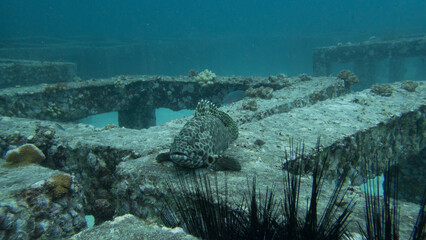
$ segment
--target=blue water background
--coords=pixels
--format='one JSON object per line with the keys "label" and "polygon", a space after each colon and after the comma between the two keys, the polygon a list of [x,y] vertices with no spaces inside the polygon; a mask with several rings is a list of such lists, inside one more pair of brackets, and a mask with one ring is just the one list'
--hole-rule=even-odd
{"label": "blue water background", "polygon": [[[127,70],[124,64],[122,74],[165,74],[169,75],[186,74],[189,69],[201,70],[208,68],[220,75],[265,75],[281,73],[292,75],[312,72],[312,48],[334,44],[366,40],[371,36],[390,38],[422,34],[426,34],[426,1],[422,0],[294,0],[237,0],[217,0],[213,1],[201,0],[125,0],[121,1],[103,0],[0,0],[0,38],[3,42],[8,40],[41,36],[62,39],[83,39],[97,42],[120,41],[145,42],[150,46],[151,57],[148,61],[149,67],[141,67],[140,71]],[[121,74],[117,72],[101,71],[106,75]]]}

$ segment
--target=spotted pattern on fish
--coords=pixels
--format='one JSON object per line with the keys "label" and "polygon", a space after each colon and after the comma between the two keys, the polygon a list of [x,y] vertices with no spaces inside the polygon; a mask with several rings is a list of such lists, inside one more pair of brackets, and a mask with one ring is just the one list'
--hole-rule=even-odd
{"label": "spotted pattern on fish", "polygon": [[176,164],[183,167],[192,168],[197,168],[205,166],[211,166],[215,164],[220,155],[227,149],[231,142],[232,142],[238,138],[238,126],[230,116],[216,107],[213,103],[205,100],[202,100],[198,103],[196,111],[192,119],[187,122],[176,137],[171,145],[169,158]]}

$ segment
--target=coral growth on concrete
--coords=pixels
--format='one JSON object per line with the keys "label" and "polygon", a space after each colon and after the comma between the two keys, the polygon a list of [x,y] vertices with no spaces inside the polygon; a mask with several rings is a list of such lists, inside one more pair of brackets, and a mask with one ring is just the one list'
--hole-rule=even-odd
{"label": "coral growth on concrete", "polygon": [[205,70],[201,72],[196,76],[195,75],[195,80],[203,87],[214,84],[214,81],[216,77],[216,74],[211,71],[207,69],[205,69]]}
{"label": "coral growth on concrete", "polygon": [[269,82],[274,83],[279,83],[283,85],[284,86],[290,86],[291,84],[289,76],[288,76],[284,74],[277,74],[279,75],[275,76],[270,75],[268,78]]}
{"label": "coral growth on concrete", "polygon": [[32,144],[25,144],[16,149],[10,150],[7,152],[5,157],[6,161],[6,166],[13,167],[23,166],[41,162],[41,161],[45,159],[45,156],[42,151]]}
{"label": "coral growth on concrete", "polygon": [[272,92],[274,91],[272,88],[268,87],[262,87],[264,86],[257,88],[250,88],[246,90],[246,95],[249,97],[256,97],[264,99],[271,99],[272,97]]}
{"label": "coral growth on concrete", "polygon": [[401,87],[402,88],[409,92],[414,92],[418,86],[419,85],[418,82],[412,81],[408,80],[410,81],[406,81],[402,82]]}
{"label": "coral growth on concrete", "polygon": [[55,93],[65,89],[68,87],[68,84],[64,82],[59,82],[54,85],[50,85],[45,87],[43,90],[45,93]]}
{"label": "coral growth on concrete", "polygon": [[70,192],[70,188],[72,183],[72,179],[71,176],[64,174],[57,174],[59,175],[52,176],[47,183],[47,187],[51,190],[52,197],[55,199],[58,199],[64,196]]}
{"label": "coral growth on concrete", "polygon": [[311,79],[313,78],[308,75],[304,73],[299,75],[298,74],[298,78],[302,81],[308,81],[313,80]]}
{"label": "coral growth on concrete", "polygon": [[[65,173],[50,169],[37,165],[30,165],[21,168],[7,169],[0,168],[0,186],[5,186],[0,195],[0,239],[64,239],[86,228],[86,223],[84,211],[84,206],[85,202],[81,187],[74,181],[71,187],[69,181],[70,177]],[[53,195],[52,183],[61,182],[61,187],[68,186],[67,194],[60,198],[54,198]],[[59,177],[58,181],[52,180]]]}
{"label": "coral growth on concrete", "polygon": [[345,69],[339,72],[337,77],[345,81],[345,87],[348,88],[352,85],[353,85],[359,82],[359,80],[357,76],[353,73],[350,71]]}
{"label": "coral growth on concrete", "polygon": [[371,92],[376,93],[374,94],[379,95],[384,97],[388,97],[392,95],[393,89],[391,85],[387,84],[382,84],[378,85],[376,84],[371,87]]}
{"label": "coral growth on concrete", "polygon": [[38,147],[38,148],[44,152],[47,152],[51,146],[55,144],[55,137],[56,131],[53,127],[38,125],[34,131],[34,135],[31,135],[28,139],[27,137],[28,142],[33,144]]}

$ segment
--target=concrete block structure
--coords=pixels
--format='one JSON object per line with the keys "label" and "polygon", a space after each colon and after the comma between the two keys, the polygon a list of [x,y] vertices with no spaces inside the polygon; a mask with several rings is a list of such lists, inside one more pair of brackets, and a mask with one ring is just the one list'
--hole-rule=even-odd
{"label": "concrete block structure", "polygon": [[48,62],[24,60],[4,59],[0,59],[0,88],[27,86],[37,84],[46,83],[51,84],[55,83],[76,81],[77,76],[77,68],[76,64],[68,62]]}
{"label": "concrete block structure", "polygon": [[[171,197],[165,183],[166,179],[172,184],[177,182],[177,170],[171,162],[156,162],[156,156],[169,150],[171,142],[190,117],[177,119],[155,127],[155,108],[194,109],[199,100],[206,99],[219,105],[227,94],[236,90],[246,90],[247,97],[220,108],[235,120],[239,127],[239,138],[222,154],[238,159],[242,167],[240,172],[216,172],[199,169],[195,171],[217,177],[219,186],[226,186],[231,198],[240,199],[244,196],[248,176],[256,176],[260,192],[275,183],[281,182],[285,167],[284,156],[292,141],[304,143],[305,153],[303,174],[300,200],[310,195],[309,174],[312,169],[312,159],[318,154],[328,154],[330,167],[323,192],[325,196],[331,195],[335,180],[344,169],[348,169],[352,175],[348,180],[355,189],[370,175],[385,173],[389,159],[404,168],[401,172],[401,185],[421,183],[425,172],[426,159],[421,157],[426,146],[425,138],[426,82],[399,82],[358,92],[351,93],[343,80],[335,77],[311,77],[304,75],[296,77],[279,76],[259,77],[225,76],[216,77],[211,84],[200,84],[194,77],[178,76],[120,76],[112,78],[62,82],[0,89],[0,156],[4,157],[6,152],[26,143],[35,144],[47,158],[36,167],[27,167],[21,171],[43,173],[19,185],[20,191],[32,193],[31,189],[37,189],[37,197],[44,198],[50,190],[34,186],[54,175],[64,174],[73,180],[65,200],[53,199],[65,204],[58,216],[68,218],[66,231],[49,228],[25,228],[29,237],[44,236],[53,232],[59,237],[68,237],[84,228],[83,214],[93,214],[98,223],[114,219],[136,224],[139,218],[146,219],[150,222],[159,222],[158,215],[164,200]],[[402,219],[401,224],[402,236],[407,236],[408,229],[414,224],[420,188],[411,188],[410,192],[404,193],[403,199],[411,201],[401,204]],[[108,126],[100,128],[84,124],[74,124],[74,120],[91,115],[111,111],[118,111],[120,126]],[[5,207],[22,200],[13,188],[8,188],[8,198],[2,198],[0,204]],[[0,181],[12,187],[14,179],[7,177],[21,170],[3,168],[1,172]],[[353,222],[362,221],[364,208],[362,202],[354,209]],[[37,215],[25,215],[25,227],[38,220]],[[12,218],[8,235],[20,230]],[[21,211],[31,212],[35,210],[23,203]],[[315,149],[319,136],[321,140],[320,153]],[[78,227],[68,226],[74,219],[78,220]],[[84,234],[92,235],[98,230],[90,230]],[[282,191],[282,186],[278,186],[275,191]],[[112,223],[106,222],[109,229]]]}
{"label": "concrete block structure", "polygon": [[339,44],[335,46],[317,48],[313,50],[313,76],[329,76],[332,72],[332,64],[337,62],[342,63],[354,62],[354,71],[363,82],[367,82],[374,83],[376,78],[378,62],[385,59],[389,59],[388,70],[389,82],[400,81],[404,79],[405,67],[405,59],[412,57],[422,57],[426,56],[426,37],[421,37],[417,38],[412,38],[383,41],[372,39],[364,42],[358,43]]}

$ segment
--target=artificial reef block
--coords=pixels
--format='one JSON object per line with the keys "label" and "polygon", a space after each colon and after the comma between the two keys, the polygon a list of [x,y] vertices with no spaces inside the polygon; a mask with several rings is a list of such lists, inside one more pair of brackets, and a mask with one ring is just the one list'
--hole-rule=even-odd
{"label": "artificial reef block", "polygon": [[7,151],[5,158],[6,160],[6,166],[12,167],[16,167],[29,165],[31,164],[38,163],[45,159],[45,156],[41,150],[37,148],[34,144],[25,144],[15,149]]}
{"label": "artificial reef block", "polygon": [[[401,83],[391,84],[394,91],[390,97],[384,97],[367,90],[342,96],[343,80],[335,78],[314,78],[309,81],[302,81],[282,89],[274,90],[272,99],[251,98],[257,102],[258,112],[243,109],[240,101],[220,108],[239,121],[240,136],[230,147],[228,152],[230,156],[240,159],[242,168],[240,172],[227,173],[228,188],[230,195],[238,197],[245,193],[240,188],[247,182],[247,175],[256,174],[260,186],[270,186],[273,182],[282,181],[282,158],[291,138],[298,142],[304,139],[306,154],[312,154],[311,148],[315,147],[317,137],[321,136],[322,149],[329,152],[331,169],[340,170],[346,163],[345,156],[352,151],[376,152],[383,157],[394,155],[402,159],[405,149],[414,154],[425,146],[421,135],[424,131],[425,93],[425,82],[419,82],[415,91],[411,92],[402,87]],[[172,164],[155,162],[155,157],[164,150],[168,149],[175,136],[189,118],[177,119],[159,126],[141,130],[121,128],[109,128],[101,129],[81,124],[60,123],[61,128],[54,122],[18,118],[0,117],[0,136],[10,145],[10,136],[18,132],[26,138],[33,135],[38,124],[56,129],[54,146],[50,149],[47,162],[67,161],[61,168],[72,173],[76,180],[84,186],[85,196],[89,202],[109,202],[108,207],[116,206],[114,213],[118,215],[129,213],[145,218],[158,216],[159,203],[164,199],[166,189],[162,184],[162,180],[176,176],[176,170]],[[354,170],[360,170],[360,161],[349,162]],[[410,219],[414,215],[402,209],[404,219]],[[413,225],[414,217],[412,221],[404,221],[401,227]],[[334,179],[337,173],[332,171],[327,177]],[[210,173],[223,177],[225,173],[216,172]],[[226,178],[218,177],[222,185]],[[380,168],[386,162],[380,161]],[[415,214],[419,211],[416,205]],[[97,212],[93,213],[98,220]],[[308,161],[305,166],[310,166]]]}
{"label": "artificial reef block", "polygon": [[[231,157],[239,157],[243,159],[255,159],[273,166],[279,165],[282,160],[283,153],[289,144],[292,138],[299,142],[304,142],[307,156],[314,156],[317,138],[320,137],[323,151],[328,153],[332,170],[328,174],[328,179],[336,179],[343,170],[347,168],[356,175],[366,178],[370,170],[364,167],[364,159],[371,160],[377,159],[376,163],[371,167],[373,175],[376,171],[380,174],[386,170],[388,158],[400,164],[405,164],[407,156],[418,154],[426,145],[424,140],[425,128],[425,82],[419,82],[416,91],[410,92],[404,89],[401,81],[393,84],[388,84],[388,88],[393,90],[392,95],[380,95],[369,89],[345,95],[340,97],[319,102],[313,105],[301,108],[295,108],[286,113],[275,114],[256,122],[250,122],[240,126],[240,138],[234,143],[242,147],[231,148]],[[242,162],[242,168],[255,168],[255,161]],[[265,143],[260,149],[253,144],[256,139],[262,139]],[[304,163],[305,169],[309,172],[311,161],[309,160]],[[354,178],[350,180],[356,185],[358,180]]]}
{"label": "artificial reef block", "polygon": [[[313,49],[313,70],[314,76],[326,76],[332,73],[332,64],[338,62],[342,63],[351,62],[361,62],[365,63],[368,62],[369,67],[375,68],[375,62],[391,57],[391,59],[399,59],[394,63],[389,65],[390,69],[398,70],[399,66],[401,63],[401,59],[412,57],[426,56],[426,39],[423,35],[423,37],[388,40],[381,41],[377,39],[373,39],[359,43],[338,44],[333,46],[324,47]],[[360,72],[356,73],[361,77]]]}
{"label": "artificial reef block", "polygon": [[52,83],[74,81],[77,77],[77,67],[75,63],[65,62],[57,62],[35,61],[28,60],[6,59],[0,59],[0,88],[11,87],[28,86],[41,83]]}

